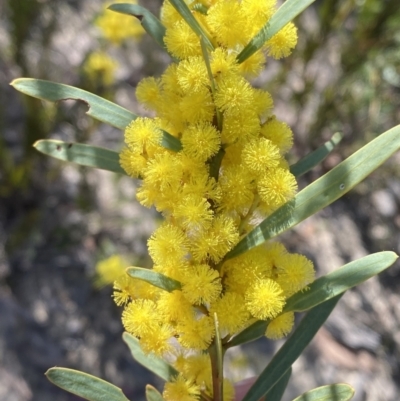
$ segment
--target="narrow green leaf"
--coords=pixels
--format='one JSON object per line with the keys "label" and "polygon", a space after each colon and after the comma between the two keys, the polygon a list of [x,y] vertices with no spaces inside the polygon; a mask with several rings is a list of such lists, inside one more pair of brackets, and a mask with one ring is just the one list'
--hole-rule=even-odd
{"label": "narrow green leaf", "polygon": [[330,140],[326,142],[320,147],[314,151],[307,155],[302,159],[296,163],[290,166],[290,172],[297,177],[302,175],[309,171],[323,161],[341,141],[343,136],[339,133],[335,133]]}
{"label": "narrow green leaf", "polygon": [[151,269],[136,267],[130,267],[126,270],[129,276],[148,282],[154,286],[169,292],[173,292],[175,290],[181,290],[181,283],[178,281],[168,277]]}
{"label": "narrow green leaf", "polygon": [[221,399],[222,397],[224,385],[223,380],[223,354],[219,324],[217,313],[214,312],[213,317],[215,332],[213,343],[209,350],[209,354],[211,359],[212,374],[214,378],[213,385],[213,389],[214,399]]}
{"label": "narrow green leaf", "polygon": [[98,120],[120,129],[124,130],[129,123],[137,117],[136,115],[116,104],[84,90],[70,86],[49,81],[29,78],[20,78],[11,82],[12,87],[25,94],[36,98],[53,102],[57,102],[70,99],[82,101],[89,107],[87,114],[92,117]]}
{"label": "narrow green leaf", "polygon": [[[318,278],[309,286],[309,290],[302,292],[298,292],[288,299],[282,313],[293,311],[303,311],[308,310],[336,296],[376,275],[393,264],[399,256],[392,252],[379,252],[365,257],[345,265],[323,277]],[[256,321],[228,342],[224,347],[228,348],[256,340],[264,335],[268,325],[269,321]]]}
{"label": "narrow green leaf", "polygon": [[170,365],[160,358],[159,358],[154,355],[146,355],[140,346],[139,341],[135,337],[125,331],[123,334],[123,340],[128,346],[134,359],[140,364],[146,368],[150,371],[158,376],[162,379],[166,381],[170,381],[179,374],[171,365]]}
{"label": "narrow green leaf", "polygon": [[203,38],[206,45],[211,51],[214,50],[214,47],[210,40],[198,22],[193,15],[191,11],[187,5],[184,0],[169,0],[169,1],[195,33],[199,36]]}
{"label": "narrow green leaf", "polygon": [[264,336],[268,325],[269,321],[263,321],[259,320],[249,326],[244,330],[234,337],[227,343],[225,344],[225,348],[230,348],[235,346],[253,341]]}
{"label": "narrow green leaf", "polygon": [[323,386],[322,386],[309,391],[294,399],[293,401],[347,401],[353,398],[355,391],[350,385],[341,383]]}
{"label": "narrow green leaf", "polygon": [[178,152],[182,149],[182,145],[181,141],[177,138],[173,136],[166,131],[165,130],[161,130],[163,134],[162,140],[161,141],[161,145],[165,148],[173,151]]}
{"label": "narrow green leaf", "polygon": [[75,370],[64,368],[51,368],[46,373],[47,378],[54,384],[63,389],[71,393],[90,401],[128,401],[120,388],[103,380],[88,374]]}
{"label": "narrow green leaf", "polygon": [[393,264],[398,257],[394,252],[385,251],[369,255],[347,264],[336,270],[324,276],[317,279],[309,286],[309,290],[303,292],[299,292],[290,297],[287,302],[282,313],[293,311],[298,312],[308,310],[325,301],[334,297],[359,284],[378,274]]}
{"label": "narrow green leaf", "polygon": [[164,400],[161,394],[157,389],[150,385],[146,385],[146,400],[149,401],[164,401]]}
{"label": "narrow green leaf", "polygon": [[119,164],[119,156],[118,152],[112,151],[107,149],[79,143],[69,143],[58,140],[39,140],[32,145],[40,152],[60,160],[71,162],[81,165],[101,169],[126,175],[126,173]]}
{"label": "narrow green leaf", "polygon": [[300,355],[326,320],[340,299],[341,294],[319,305],[307,313],[291,336],[279,350],[268,365],[260,375],[243,399],[243,401],[258,401],[261,397],[265,396],[292,365]]}
{"label": "narrow green leaf", "polygon": [[356,152],[333,169],[298,193],[292,202],[285,204],[262,222],[239,242],[232,251],[226,255],[225,260],[239,255],[286,231],[330,204],[345,194],[377,168],[400,148],[400,124],[378,137]]}
{"label": "narrow green leaf", "polygon": [[121,3],[116,3],[118,4],[113,4],[108,7],[110,10],[124,14],[131,15],[137,18],[147,33],[152,36],[159,45],[163,48],[165,48],[164,39],[166,29],[159,19],[155,17],[152,13],[145,8],[141,6],[135,4]]}
{"label": "narrow green leaf", "polygon": [[290,367],[278,381],[271,389],[268,393],[268,401],[280,401],[283,395],[289,381],[292,372],[292,368]]}
{"label": "narrow green leaf", "polygon": [[286,0],[283,4],[259,32],[245,47],[237,57],[237,61],[241,63],[247,59],[256,52],[263,47],[266,41],[270,39],[288,23],[290,22],[311,4],[316,0]]}

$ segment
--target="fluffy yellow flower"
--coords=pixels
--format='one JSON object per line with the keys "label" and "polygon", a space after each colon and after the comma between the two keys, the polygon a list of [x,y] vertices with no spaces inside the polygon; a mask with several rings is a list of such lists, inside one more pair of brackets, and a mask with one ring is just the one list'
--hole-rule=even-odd
{"label": "fluffy yellow flower", "polygon": [[153,300],[159,291],[160,290],[144,281],[130,277],[125,271],[124,273],[115,280],[114,285],[113,299],[118,306],[122,306],[126,304],[132,300],[140,298],[145,299],[149,299]]}
{"label": "fluffy yellow flower", "polygon": [[[139,38],[145,33],[139,21],[128,15],[124,15],[107,9],[111,3],[108,3],[104,8],[103,12],[99,15],[95,22],[95,23],[100,29],[104,37],[108,40],[118,45],[128,38]],[[137,1],[129,0],[118,0],[113,3],[128,3],[137,4]]]}
{"label": "fluffy yellow flower", "polygon": [[145,336],[140,338],[140,345],[142,349],[146,354],[151,353],[161,357],[174,349],[169,341],[173,335],[173,332],[170,326],[163,324],[160,325],[155,325],[152,330],[147,331]]}
{"label": "fluffy yellow flower", "polygon": [[227,144],[232,144],[239,140],[244,143],[251,139],[256,138],[260,131],[260,120],[257,114],[257,111],[251,108],[246,109],[232,110],[224,113],[224,122],[223,129],[221,134],[222,138],[222,143]]}
{"label": "fluffy yellow flower", "polygon": [[84,64],[83,68],[84,74],[88,77],[92,84],[102,84],[106,86],[110,86],[114,83],[115,79],[115,71],[118,65],[119,64],[105,53],[100,51],[98,51],[90,54]]}
{"label": "fluffy yellow flower", "polygon": [[303,255],[299,254],[287,254],[281,258],[277,264],[277,271],[278,275],[276,279],[284,291],[286,298],[297,292],[307,287],[307,285],[313,282],[315,278],[315,273],[313,263]]}
{"label": "fluffy yellow flower", "polygon": [[220,134],[217,130],[211,123],[203,121],[197,124],[188,126],[188,128],[183,132],[181,140],[183,147],[183,151],[189,156],[200,161],[204,162],[217,153],[220,147]]}
{"label": "fluffy yellow flower", "polygon": [[259,138],[252,141],[245,145],[242,154],[243,161],[246,166],[254,175],[258,175],[265,174],[268,169],[272,169],[278,166],[281,156],[279,150],[272,142],[267,139],[263,138]]}
{"label": "fluffy yellow flower", "polygon": [[218,272],[205,264],[191,266],[184,278],[182,291],[187,300],[193,305],[208,304],[216,300],[219,296],[222,290],[221,281]]}
{"label": "fluffy yellow flower", "polygon": [[250,316],[245,304],[243,295],[232,292],[226,292],[224,295],[211,305],[210,312],[212,315],[216,313],[218,318],[219,326],[222,332],[228,334],[234,334],[244,327]]}
{"label": "fluffy yellow flower", "polygon": [[211,70],[213,75],[217,80],[221,77],[231,74],[236,74],[239,70],[240,67],[237,65],[236,58],[234,53],[229,53],[225,48],[217,47],[211,54],[210,60]]}
{"label": "fluffy yellow flower", "polygon": [[185,59],[192,56],[201,56],[201,50],[200,39],[196,34],[188,25],[185,21],[180,21],[175,23],[172,27],[167,29],[164,38],[164,42],[169,52],[175,57],[179,59]]}
{"label": "fluffy yellow flower", "polygon": [[[314,277],[307,260],[291,254],[279,243],[255,248],[238,257],[224,261],[225,256],[263,213],[269,213],[293,197],[298,186],[283,156],[293,143],[290,129],[272,116],[273,101],[270,93],[253,87],[245,77],[258,75],[265,61],[265,52],[277,58],[288,54],[295,44],[296,33],[293,25],[289,24],[266,43],[264,48],[239,65],[236,57],[246,43],[269,19],[275,9],[275,0],[184,0],[191,12],[215,47],[209,54],[211,74],[207,69],[198,36],[168,1],[164,2],[161,19],[166,29],[164,40],[169,53],[179,61],[172,64],[160,78],[146,78],[139,83],[135,93],[140,103],[155,112],[156,118],[138,118],[125,129],[125,149],[121,152],[120,163],[129,175],[143,179],[135,197],[146,207],[154,207],[165,216],[165,222],[153,234],[148,242],[149,253],[154,263],[154,271],[179,281],[182,288],[171,293],[157,289],[153,293],[144,287],[133,288],[126,278],[116,283],[114,297],[117,303],[125,306],[122,319],[126,329],[139,338],[144,351],[162,355],[167,352],[179,355],[175,364],[181,375],[165,386],[164,397],[166,401],[191,401],[199,398],[201,389],[205,397],[212,397],[212,379],[208,349],[215,337],[213,317],[216,312],[222,335],[235,334],[253,319],[272,320],[269,335],[276,336],[289,331],[287,320],[279,316],[290,294],[305,287]],[[178,139],[182,147],[179,151],[163,148],[163,130]],[[232,385],[226,383],[224,399],[229,401],[234,397]],[[176,350],[170,345],[175,342]]]}
{"label": "fluffy yellow flower", "polygon": [[200,387],[192,382],[185,379],[181,374],[172,381],[165,384],[164,390],[162,395],[165,401],[197,401],[200,394]]}
{"label": "fluffy yellow flower", "polygon": [[264,279],[262,280],[256,280],[254,284],[247,290],[245,297],[246,305],[251,314],[256,318],[261,320],[272,319],[278,315],[282,310],[285,304],[285,298],[282,290],[278,283],[271,279]]}
{"label": "fluffy yellow flower", "polygon": [[125,142],[133,151],[143,154],[154,153],[155,149],[160,147],[160,143],[162,134],[156,122],[153,119],[140,117],[133,121],[126,127],[124,136]]}
{"label": "fluffy yellow flower", "polygon": [[249,108],[254,100],[254,90],[244,78],[234,75],[228,75],[219,81],[217,90],[215,96],[215,105],[222,111],[228,111],[228,112],[245,110]]}
{"label": "fluffy yellow flower", "polygon": [[168,263],[178,263],[184,258],[187,253],[186,239],[182,230],[172,224],[164,223],[153,234],[148,241],[149,254],[155,263],[161,265]]}
{"label": "fluffy yellow flower", "polygon": [[212,379],[211,363],[210,356],[205,353],[201,353],[187,356],[183,364],[182,372],[184,376],[188,378],[200,386],[204,386],[205,383],[210,383]]}
{"label": "fluffy yellow flower", "polygon": [[219,179],[219,184],[222,194],[219,204],[219,209],[226,211],[236,211],[240,212],[245,209],[250,207],[254,198],[255,186],[253,177],[250,175],[248,170],[239,165],[233,165],[224,168]]}
{"label": "fluffy yellow flower", "polygon": [[136,178],[140,177],[143,173],[147,165],[147,159],[138,151],[133,151],[128,148],[124,148],[119,155],[119,162],[121,166],[130,177]]}
{"label": "fluffy yellow flower", "polygon": [[189,57],[188,59],[181,61],[178,65],[177,70],[178,82],[181,88],[184,93],[195,92],[201,89],[210,85],[206,66],[202,57]]}
{"label": "fluffy yellow flower", "polygon": [[289,334],[293,327],[294,323],[294,312],[289,312],[279,316],[274,319],[269,323],[265,334],[267,338],[275,340],[280,339]]}
{"label": "fluffy yellow flower", "polygon": [[166,321],[170,322],[174,322],[178,321],[181,316],[185,316],[188,318],[193,316],[193,309],[191,303],[187,300],[182,291],[175,290],[171,293],[167,292],[162,292],[157,302],[158,309],[163,316]]}
{"label": "fluffy yellow flower", "polygon": [[293,198],[297,190],[297,183],[294,176],[287,170],[279,167],[274,169],[269,169],[258,182],[257,186],[259,195],[264,202],[272,208],[277,208]]}
{"label": "fluffy yellow flower", "polygon": [[262,70],[266,61],[264,53],[261,51],[257,51],[243,62],[239,65],[239,71],[240,71],[242,75],[244,75],[249,78],[258,76]]}
{"label": "fluffy yellow flower", "polygon": [[214,322],[210,317],[204,316],[198,319],[194,318],[188,319],[184,318],[177,326],[177,331],[179,335],[178,339],[181,345],[187,348],[197,350],[204,350],[208,348],[211,343],[215,333]]}
{"label": "fluffy yellow flower", "polygon": [[297,29],[294,24],[290,22],[278,32],[270,39],[266,42],[265,46],[267,49],[268,55],[276,59],[279,59],[288,56],[297,43]]}
{"label": "fluffy yellow flower", "polygon": [[134,300],[126,306],[122,314],[122,322],[126,330],[130,333],[138,337],[142,337],[154,330],[158,327],[159,321],[158,314],[156,308],[156,304],[154,301],[145,299],[138,299]]}
{"label": "fluffy yellow flower", "polygon": [[206,88],[202,88],[195,92],[188,95],[184,96],[180,99],[179,106],[177,110],[179,113],[179,117],[182,121],[193,124],[204,122],[212,122],[214,117],[215,112],[215,108],[210,91]]}
{"label": "fluffy yellow flower", "polygon": [[96,286],[100,288],[107,285],[111,284],[122,275],[126,274],[125,273],[125,268],[129,265],[121,256],[117,255],[113,255],[109,257],[98,262],[95,267],[96,277],[94,282]]}
{"label": "fluffy yellow flower", "polygon": [[262,136],[268,139],[278,147],[282,155],[287,153],[293,145],[293,133],[288,125],[273,118],[263,124],[261,128],[261,132]]}
{"label": "fluffy yellow flower", "polygon": [[197,195],[189,194],[184,197],[178,205],[174,209],[174,215],[177,220],[183,229],[192,230],[204,229],[210,226],[214,214],[209,203],[206,198]]}
{"label": "fluffy yellow flower", "polygon": [[153,77],[147,77],[140,81],[136,89],[136,96],[138,101],[144,105],[149,109],[157,110],[158,107],[161,100],[161,89],[160,80]]}
{"label": "fluffy yellow flower", "polygon": [[218,1],[216,4],[209,8],[207,15],[207,22],[216,38],[217,42],[225,47],[234,47],[239,44],[244,45],[246,42],[246,32],[249,28],[249,24],[247,24],[246,18],[243,13],[239,2],[235,0]]}

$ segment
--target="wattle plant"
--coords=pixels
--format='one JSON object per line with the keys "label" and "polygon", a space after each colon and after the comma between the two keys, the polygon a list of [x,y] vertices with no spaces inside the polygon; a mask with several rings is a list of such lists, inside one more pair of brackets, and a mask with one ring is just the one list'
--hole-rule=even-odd
{"label": "wattle plant", "polygon": [[[160,20],[137,4],[113,4],[111,10],[138,17],[143,27],[174,59],[162,76],[143,79],[136,88],[137,99],[154,114],[154,118],[140,117],[95,95],[69,86],[33,79],[17,79],[11,84],[23,93],[42,99],[56,101],[72,98],[85,101],[89,106],[88,115],[124,130],[125,148],[119,153],[83,144],[74,144],[44,139],[34,145],[39,151],[60,159],[128,175],[142,181],[136,197],[143,206],[156,208],[164,217],[164,221],[148,240],[148,250],[154,264],[152,269],[131,266],[114,283],[114,301],[123,308],[122,321],[126,331],[124,338],[135,359],[166,381],[162,394],[149,385],[146,391],[147,400],[186,401],[235,400],[235,384],[223,377],[223,360],[226,349],[265,336],[272,340],[287,336],[293,329],[295,312],[309,311],[280,350],[250,388],[242,400],[255,401],[266,395],[268,400],[280,400],[290,376],[291,366],[324,322],[344,292],[392,265],[398,256],[391,252],[373,254],[348,264],[326,276],[316,279],[312,262],[302,255],[288,252],[283,244],[273,239],[345,194],[400,148],[400,126],[396,127],[381,135],[322,177],[298,193],[296,179],[322,161],[340,140],[340,134],[291,167],[285,158],[293,143],[291,128],[273,115],[273,99],[268,92],[254,88],[249,80],[260,73],[267,57],[278,59],[289,55],[297,43],[297,32],[292,20],[313,1],[288,0],[277,10],[275,0],[170,0],[163,3]],[[61,387],[88,400],[127,400],[120,389],[101,380],[74,370],[54,368],[47,373],[50,380]],[[354,394],[350,386],[340,384],[315,389],[303,395],[304,399],[347,400]]]}

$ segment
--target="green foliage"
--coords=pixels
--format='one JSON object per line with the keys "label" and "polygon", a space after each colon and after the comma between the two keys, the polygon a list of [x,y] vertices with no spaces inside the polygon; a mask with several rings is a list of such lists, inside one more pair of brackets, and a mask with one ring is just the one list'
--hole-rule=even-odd
{"label": "green foliage", "polygon": [[136,115],[130,112],[122,107],[89,92],[71,86],[38,79],[25,78],[21,78],[10,82],[14,88],[23,93],[36,98],[53,102],[57,102],[70,99],[81,101],[87,104],[89,108],[87,112],[88,115],[98,120],[120,129],[124,130],[129,123],[136,118]]}
{"label": "green foliage", "polygon": [[330,140],[326,142],[320,147],[303,158],[296,163],[290,166],[291,173],[297,177],[299,177],[303,175],[322,162],[335,148],[339,144],[343,137],[340,133],[335,133]]}
{"label": "green foliage", "polygon": [[149,11],[145,8],[141,6],[134,4],[130,4],[119,3],[113,4],[109,7],[110,10],[124,14],[131,15],[137,18],[147,33],[151,35],[158,44],[163,48],[165,48],[164,41],[165,32],[165,28],[157,17],[156,17]]}
{"label": "green foliage", "polygon": [[70,143],[58,140],[39,140],[33,145],[39,152],[63,161],[72,162],[83,166],[92,167],[126,175],[126,172],[120,167],[119,160],[119,153],[107,149],[79,143]]}
{"label": "green foliage", "polygon": [[299,325],[295,330],[290,337],[279,350],[268,365],[263,371],[243,399],[243,401],[257,401],[262,397],[266,395],[288,370],[307,346],[328,317],[341,297],[341,294],[319,305],[306,314]]}
{"label": "green foliage", "polygon": [[341,163],[333,169],[298,193],[292,201],[284,205],[268,217],[240,241],[231,252],[227,254],[226,259],[237,256],[286,231],[330,204],[344,195],[377,168],[400,148],[400,124],[382,134]]}
{"label": "green foliage", "polygon": [[319,387],[309,391],[294,399],[293,401],[348,401],[353,397],[354,393],[354,389],[350,386],[346,384],[341,383],[337,384],[329,385]]}
{"label": "green foliage", "polygon": [[123,335],[123,340],[128,346],[134,359],[140,364],[145,367],[150,371],[165,381],[169,381],[178,375],[178,372],[170,365],[160,358],[153,355],[146,355],[141,348],[138,339],[126,332]]}
{"label": "green foliage", "polygon": [[291,376],[292,370],[292,368],[289,368],[284,374],[275,384],[269,391],[268,394],[268,400],[275,401],[280,401],[283,395],[288,383]]}
{"label": "green foliage", "polygon": [[[289,298],[282,313],[309,310],[297,328],[274,357],[250,389],[243,401],[257,401],[266,394],[269,401],[280,401],[290,377],[292,365],[306,347],[327,318],[345,291],[379,273],[394,263],[398,256],[391,252],[380,252],[352,262],[329,274],[314,281],[307,291],[299,292]],[[379,136],[320,178],[298,193],[293,202],[285,204],[244,237],[227,256],[225,260],[242,254],[289,229],[341,197],[377,168],[400,148],[400,125]],[[78,88],[48,81],[32,79],[17,79],[11,83],[18,91],[40,99],[55,102],[68,99],[80,100],[88,105],[87,115],[123,130],[137,115],[107,100]],[[118,153],[105,149],[83,144],[51,140],[40,140],[33,145],[41,152],[59,159],[119,173],[125,173],[120,166]],[[56,385],[74,394],[92,401],[128,401],[120,389],[100,379],[71,369],[53,368],[45,374]],[[266,42],[315,0],[287,0],[236,58],[240,64],[263,47]],[[135,336],[124,332],[123,338],[135,359],[141,364],[164,380],[169,381],[178,375],[177,371],[162,359],[144,354]],[[130,4],[113,4],[111,10],[137,17],[146,31],[164,48],[165,27],[154,15],[141,6]],[[355,392],[349,385],[337,384],[311,390],[293,401],[343,401],[350,400]],[[292,166],[290,171],[297,176],[302,175],[320,163],[332,151],[342,138],[340,134],[335,134],[330,141]],[[169,292],[182,289],[180,282],[148,269],[133,267],[126,269],[130,276],[147,282]],[[170,0],[170,2],[192,29],[201,39],[203,54],[207,55],[206,47],[213,51],[214,46],[183,0]],[[224,344],[225,349],[254,340],[264,335],[269,321],[258,321]],[[213,373],[223,371],[223,350],[216,314],[214,320],[216,332],[213,345],[209,350],[213,364]],[[181,141],[163,130],[162,147],[177,152],[182,150]],[[211,177],[217,178],[224,151],[222,148],[209,162]],[[163,401],[162,395],[152,386],[146,386],[146,397],[148,401]],[[345,60],[347,71],[356,71],[360,66],[354,58],[350,57]],[[370,28],[375,20],[366,8],[360,18],[368,22]],[[219,400],[222,396],[222,380],[219,376],[220,381],[214,387],[214,396]],[[365,40],[371,32],[361,27],[357,33]],[[331,94],[328,90],[327,100],[319,110],[320,113],[328,108]],[[329,4],[320,9],[321,16],[329,17]],[[380,12],[387,22],[390,16],[380,8]],[[206,13],[205,8],[198,5],[198,11]],[[338,19],[331,18],[330,29]],[[323,28],[324,35],[328,35],[330,30]],[[208,63],[210,81],[214,84]],[[217,115],[217,124],[220,129],[221,121]],[[392,82],[397,82],[389,72]]]}
{"label": "green foliage", "polygon": [[121,389],[103,380],[88,374],[75,370],[64,368],[51,368],[46,373],[47,378],[53,383],[59,387],[71,393],[90,401],[128,401]]}
{"label": "green foliage", "polygon": [[142,280],[151,284],[156,287],[164,290],[170,292],[181,289],[181,285],[178,281],[168,277],[162,274],[149,269],[137,267],[129,267],[127,270],[128,275],[135,278]]}
{"label": "green foliage", "polygon": [[309,285],[309,289],[297,293],[288,299],[286,304],[282,313],[293,311],[299,312],[308,310],[319,304],[336,296],[380,273],[387,268],[395,263],[398,257],[394,252],[385,251],[369,255],[355,261],[351,262],[332,272],[324,276],[319,278]]}
{"label": "green foliage", "polygon": [[[288,299],[282,313],[293,311],[299,312],[308,310],[337,296],[357,285],[378,274],[390,266],[396,261],[398,257],[395,253],[386,251],[373,254],[364,257],[358,260],[351,262],[332,272],[316,280],[310,285],[308,290],[299,292]],[[225,345],[230,347],[252,341],[264,335],[268,325],[269,321],[257,321],[236,336]]]}
{"label": "green foliage", "polygon": [[214,47],[210,40],[200,25],[194,17],[186,3],[182,0],[170,0],[170,2],[186,22],[198,36],[202,38],[204,42],[208,49],[213,50]]}
{"label": "green foliage", "polygon": [[146,388],[146,400],[149,401],[163,401],[163,398],[161,394],[152,386],[151,385],[147,385]]}
{"label": "green foliage", "polygon": [[281,29],[290,22],[316,0],[286,0],[278,10],[271,18],[269,21],[260,31],[246,46],[237,57],[237,62],[242,63],[247,59],[263,47],[266,41],[270,39]]}

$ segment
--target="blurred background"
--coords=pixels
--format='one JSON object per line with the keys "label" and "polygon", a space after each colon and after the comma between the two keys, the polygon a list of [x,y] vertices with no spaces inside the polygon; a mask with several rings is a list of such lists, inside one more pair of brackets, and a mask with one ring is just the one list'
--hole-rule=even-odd
{"label": "blurred background", "polygon": [[[135,101],[134,88],[144,76],[160,76],[171,59],[139,29],[135,19],[104,11],[105,3],[98,0],[3,0],[0,4],[0,215],[0,399],[4,401],[66,401],[79,399],[53,386],[43,375],[49,367],[62,366],[82,370],[119,385],[131,401],[143,401],[145,383],[151,383],[162,390],[162,383],[134,362],[121,338],[120,310],[111,299],[112,288],[96,277],[96,265],[117,253],[125,260],[113,262],[117,269],[127,265],[150,266],[145,243],[160,218],[155,212],[141,207],[135,200],[136,181],[126,177],[52,160],[36,152],[31,145],[38,139],[49,138],[88,143],[117,150],[121,148],[123,133],[93,120],[85,115],[87,106],[70,100],[56,105],[23,96],[8,85],[18,76],[48,79],[92,91],[142,115],[146,113]],[[344,138],[336,150],[318,167],[301,179],[299,187],[304,187],[378,135],[400,123],[400,8],[397,0],[319,0],[298,18],[299,44],[291,56],[278,62],[269,59],[264,72],[253,84],[271,91],[278,118],[288,123],[294,131],[295,144],[289,160],[294,162],[319,146],[336,132],[343,132]],[[356,388],[355,400],[398,400],[400,393],[400,266],[399,262],[386,272],[347,293],[325,325],[295,365],[285,400],[289,400],[314,387],[335,382],[348,382]],[[289,250],[305,254],[314,261],[318,275],[325,274],[348,262],[373,252],[390,249],[400,254],[400,156],[398,152],[377,171],[343,198],[282,236]],[[256,343],[233,349],[227,354],[227,372],[235,381],[258,374],[280,344],[261,339]],[[161,0],[143,0],[141,4],[158,14]]]}

